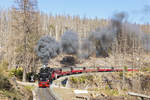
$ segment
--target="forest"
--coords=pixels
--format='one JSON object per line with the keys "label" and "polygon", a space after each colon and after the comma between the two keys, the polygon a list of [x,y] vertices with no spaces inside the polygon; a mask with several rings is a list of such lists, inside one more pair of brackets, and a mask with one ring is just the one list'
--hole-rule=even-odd
{"label": "forest", "polygon": [[[36,72],[37,68],[42,65],[41,61],[36,49],[38,44],[39,47],[38,41],[43,38],[42,37],[46,35],[52,37],[55,41],[60,43],[62,48],[60,52],[72,55],[76,55],[78,57],[82,59],[87,59],[91,56],[97,57],[100,56],[105,58],[111,55],[121,54],[124,55],[134,55],[138,56],[149,53],[150,47],[149,48],[150,34],[150,23],[142,24],[132,23],[128,22],[126,16],[127,16],[125,12],[116,13],[109,19],[87,18],[89,17],[80,18],[80,16],[60,15],[54,15],[41,12],[38,8],[36,0],[16,0],[14,5],[8,9],[0,9],[0,53],[1,63],[5,63],[8,65],[8,69],[16,68],[21,67],[24,69],[24,76],[23,80],[25,81],[25,73],[33,71]],[[71,48],[77,52],[71,52],[67,51],[67,45],[69,50]],[[68,42],[72,42],[76,36],[76,40],[72,43],[68,44]],[[66,39],[69,34],[70,34],[70,40]],[[65,40],[67,41],[65,44]],[[77,48],[75,46],[76,44]],[[52,57],[47,57],[50,58]]]}

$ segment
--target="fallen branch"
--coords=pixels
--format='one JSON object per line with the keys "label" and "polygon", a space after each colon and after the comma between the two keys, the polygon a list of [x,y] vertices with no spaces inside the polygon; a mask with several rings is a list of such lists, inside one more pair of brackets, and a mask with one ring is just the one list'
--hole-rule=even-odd
{"label": "fallen branch", "polygon": [[142,100],[145,98],[146,98],[150,99],[150,96],[145,95],[137,93],[132,92],[128,92],[128,95],[134,96],[141,97]]}

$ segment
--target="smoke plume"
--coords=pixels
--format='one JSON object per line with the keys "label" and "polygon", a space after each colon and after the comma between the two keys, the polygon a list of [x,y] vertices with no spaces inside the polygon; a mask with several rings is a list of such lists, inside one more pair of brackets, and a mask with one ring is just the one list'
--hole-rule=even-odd
{"label": "smoke plume", "polygon": [[77,33],[76,33],[71,30],[66,31],[62,36],[61,39],[61,43],[62,51],[67,54],[77,54],[78,52],[79,44],[78,40],[78,36]]}
{"label": "smoke plume", "polygon": [[94,52],[96,52],[96,56],[99,56],[108,57],[108,50],[110,47],[115,37],[115,30],[109,26],[108,27],[101,29],[99,28],[95,30],[95,31],[90,34],[88,39],[90,40],[88,41],[91,41],[95,47],[94,47],[96,51]]}
{"label": "smoke plume", "polygon": [[98,56],[106,57],[110,56],[108,54],[109,47],[110,49],[112,44],[114,40],[114,39],[121,36],[122,24],[123,20],[126,18],[126,14],[123,12],[119,13],[113,15],[115,16],[113,16],[109,25],[103,28],[98,28],[94,31],[89,34],[88,38],[81,42],[81,52],[80,56],[83,58],[87,58],[93,53],[95,53],[97,57]]}
{"label": "smoke plume", "polygon": [[[47,64],[50,58],[52,58],[58,55],[62,51],[63,53],[70,54],[76,54],[81,58],[87,58],[91,56],[93,54],[97,56],[108,57],[109,55],[109,50],[112,50],[112,44],[114,43],[118,44],[114,46],[117,46],[123,50],[124,50],[124,46],[126,45],[126,49],[125,51],[129,51],[133,46],[137,46],[141,45],[145,50],[149,50],[150,52],[150,44],[149,46],[150,40],[150,35],[147,34],[143,32],[142,31],[138,25],[131,24],[125,21],[127,17],[127,14],[123,12],[118,13],[114,14],[109,24],[103,28],[100,28],[100,27],[90,33],[87,38],[82,38],[79,45],[79,41],[77,33],[72,31],[73,30],[67,30],[62,36],[60,42],[60,44],[53,39],[53,38],[49,36],[45,36],[40,39],[36,48],[37,55],[40,57],[43,64]],[[126,44],[125,43],[124,39],[125,41],[126,39]],[[116,42],[113,41],[116,40]]]}
{"label": "smoke plume", "polygon": [[47,35],[42,37],[41,38],[38,42],[36,49],[37,54],[41,60],[44,65],[47,65],[50,58],[56,57],[60,52],[61,51],[59,43],[56,42],[55,39],[54,39],[51,37]]}
{"label": "smoke plume", "polygon": [[89,58],[89,56],[91,56],[95,51],[95,47],[91,41],[90,41],[86,38],[85,38],[81,40],[80,53],[77,55],[81,58]]}

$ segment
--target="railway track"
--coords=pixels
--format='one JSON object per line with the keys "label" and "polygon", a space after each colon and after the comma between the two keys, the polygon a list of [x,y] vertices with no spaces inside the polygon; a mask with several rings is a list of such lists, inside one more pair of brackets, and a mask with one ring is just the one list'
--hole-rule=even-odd
{"label": "railway track", "polygon": [[38,88],[37,91],[38,95],[37,93],[38,96],[38,100],[57,100],[49,88]]}

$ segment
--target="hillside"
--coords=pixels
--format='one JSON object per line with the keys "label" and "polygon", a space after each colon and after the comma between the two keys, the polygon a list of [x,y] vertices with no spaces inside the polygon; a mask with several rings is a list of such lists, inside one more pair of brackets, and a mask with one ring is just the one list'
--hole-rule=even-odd
{"label": "hillside", "polygon": [[22,86],[16,83],[16,78],[14,77],[10,77],[8,70],[5,69],[4,65],[1,64],[0,67],[0,85],[1,83],[0,88],[0,100],[33,100],[32,92],[30,88],[25,86]]}
{"label": "hillside", "polygon": [[[149,56],[150,58],[150,54],[148,52],[147,54],[139,56],[131,55],[129,55],[123,56],[121,59],[119,54],[118,54],[114,56],[115,55],[110,55],[110,56],[105,58],[101,57],[95,58],[97,57],[91,57],[87,59],[80,59],[75,56],[67,55],[63,54],[63,55],[58,56],[50,61],[48,65],[48,67],[60,67],[67,66],[67,64],[65,65],[66,64],[61,64],[61,60],[62,62],[63,58],[68,57],[74,57],[75,59],[75,64],[71,66],[82,67],[94,67],[101,66],[116,67],[123,67],[121,66],[130,67],[134,67],[138,68],[143,67],[149,67],[150,61]],[[69,61],[68,62],[69,64]]]}

